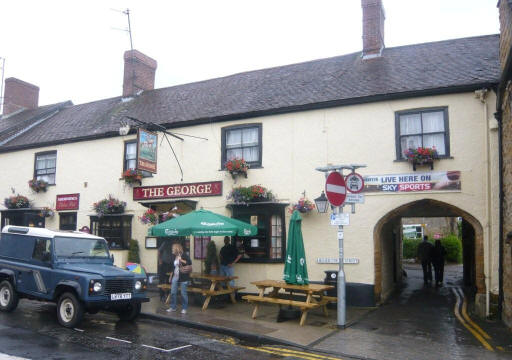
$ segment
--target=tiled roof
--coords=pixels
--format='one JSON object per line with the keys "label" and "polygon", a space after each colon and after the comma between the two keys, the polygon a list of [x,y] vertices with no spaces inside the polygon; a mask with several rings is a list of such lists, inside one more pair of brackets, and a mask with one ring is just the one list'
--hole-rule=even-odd
{"label": "tiled roof", "polygon": [[144,121],[173,126],[184,126],[204,121],[218,121],[315,108],[382,100],[388,98],[410,97],[445,92],[468,91],[479,86],[497,85],[499,77],[499,35],[489,35],[383,49],[382,57],[369,60],[362,60],[359,52],[347,55],[290,65],[242,73],[220,78],[148,91],[128,102],[123,102],[119,97],[73,106],[63,110],[49,120],[0,147],[0,151],[39,144],[55,142],[64,142],[102,136],[114,136],[124,115],[129,115]]}

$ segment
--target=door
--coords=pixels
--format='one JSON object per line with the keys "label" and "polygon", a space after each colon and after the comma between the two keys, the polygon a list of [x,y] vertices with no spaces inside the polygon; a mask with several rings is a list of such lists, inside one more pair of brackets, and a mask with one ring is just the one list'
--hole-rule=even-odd
{"label": "door", "polygon": [[51,244],[51,239],[43,238],[36,238],[34,244],[30,261],[30,265],[27,270],[22,272],[22,281],[24,289],[26,293],[35,295],[39,297],[47,298],[51,298],[53,286],[52,281],[51,261],[52,257]]}

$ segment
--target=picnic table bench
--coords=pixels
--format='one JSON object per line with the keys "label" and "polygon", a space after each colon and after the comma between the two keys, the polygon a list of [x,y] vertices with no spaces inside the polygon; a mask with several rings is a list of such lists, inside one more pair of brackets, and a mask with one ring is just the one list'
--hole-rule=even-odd
{"label": "picnic table bench", "polygon": [[[259,289],[259,295],[246,295],[241,298],[251,303],[254,303],[255,307],[252,314],[252,318],[255,319],[257,315],[260,302],[273,304],[293,306],[299,308],[301,312],[300,326],[304,325],[309,310],[322,307],[325,316],[329,315],[328,314],[326,305],[330,302],[335,302],[337,298],[333,297],[324,296],[324,292],[335,287],[321,284],[297,285],[288,284],[283,281],[267,280],[251,282]],[[279,293],[281,289],[290,293],[290,298],[294,293],[300,293],[305,295],[303,300],[286,299],[282,297],[283,293]],[[272,287],[272,291],[265,296],[265,290]]]}
{"label": "picnic table bench", "polygon": [[[194,286],[187,286],[187,292],[195,293],[199,293],[206,297],[202,307],[203,312],[207,309],[212,296],[216,296],[229,294],[232,303],[236,303],[235,292],[246,287],[234,286],[230,286],[229,281],[239,278],[235,276],[227,277],[229,276],[214,275],[195,273],[190,273],[190,279],[197,279],[206,280],[210,282],[209,288],[205,288]],[[170,291],[172,285],[168,284],[161,284],[157,286],[163,290]],[[166,304],[169,304],[170,300],[170,292],[166,299]],[[221,287],[223,283],[226,287]]]}

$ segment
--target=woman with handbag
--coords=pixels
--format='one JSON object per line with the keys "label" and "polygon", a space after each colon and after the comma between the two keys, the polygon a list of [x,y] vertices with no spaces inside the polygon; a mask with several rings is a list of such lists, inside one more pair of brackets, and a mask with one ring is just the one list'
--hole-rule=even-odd
{"label": "woman with handbag", "polygon": [[190,278],[190,274],[192,270],[192,264],[190,258],[184,253],[183,248],[180,244],[176,243],[172,245],[171,266],[171,274],[169,280],[171,284],[171,301],[170,308],[165,311],[169,312],[173,312],[177,311],[177,299],[178,287],[180,287],[182,302],[182,314],[187,314],[188,302],[187,288]]}

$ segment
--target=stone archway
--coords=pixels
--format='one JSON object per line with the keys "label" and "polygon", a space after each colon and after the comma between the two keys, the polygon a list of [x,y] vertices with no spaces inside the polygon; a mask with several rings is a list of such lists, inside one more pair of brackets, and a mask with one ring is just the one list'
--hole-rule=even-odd
{"label": "stone archway", "polygon": [[477,294],[485,294],[484,259],[483,232],[483,228],[479,221],[473,216],[467,212],[453,205],[433,199],[423,199],[402,205],[389,212],[378,221],[374,228],[374,272],[375,276],[374,281],[375,302],[381,302],[382,292],[383,291],[382,284],[383,277],[382,270],[382,244],[384,229],[394,225],[403,217],[461,217],[474,228],[474,233],[475,283]]}

